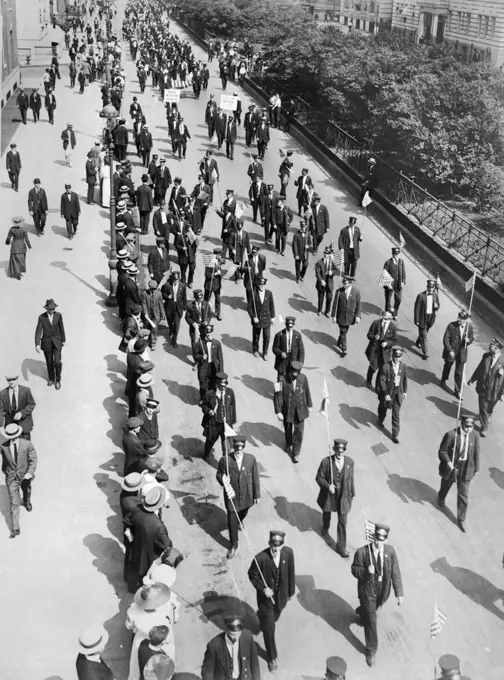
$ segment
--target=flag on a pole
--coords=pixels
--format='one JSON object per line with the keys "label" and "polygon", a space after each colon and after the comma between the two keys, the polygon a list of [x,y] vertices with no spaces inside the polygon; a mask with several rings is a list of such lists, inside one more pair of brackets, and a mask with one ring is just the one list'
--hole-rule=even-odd
{"label": "flag on a pole", "polygon": [[372,200],[369,194],[369,191],[366,191],[362,200],[362,207],[366,208],[366,207],[372,203]]}
{"label": "flag on a pole", "polygon": [[325,378],[321,386],[321,390],[322,400],[320,409],[320,413],[327,418],[329,415],[328,410],[328,406],[330,402],[330,396],[328,390],[327,384]]}
{"label": "flag on a pole", "polygon": [[437,605],[438,604],[434,603],[434,607],[433,616],[430,626],[430,635],[431,639],[435,639],[439,633],[440,633],[446,622],[448,617]]}
{"label": "flag on a pole", "polygon": [[281,158],[284,158],[286,156],[285,152],[281,149],[279,149],[279,153]]}
{"label": "flag on a pole", "polygon": [[196,236],[193,231],[192,228],[189,228],[186,234],[187,241],[188,241],[190,245],[192,245],[196,239]]}
{"label": "flag on a pole", "polygon": [[280,324],[284,324],[284,319],[280,313],[278,316],[278,323]]}
{"label": "flag on a pole", "polygon": [[365,518],[365,537],[367,542],[371,542],[374,540],[375,534],[375,524],[371,522]]}
{"label": "flag on a pole", "polygon": [[244,213],[246,208],[246,207],[244,203],[238,200],[235,211],[235,215],[236,219],[240,219]]}
{"label": "flag on a pole", "polygon": [[224,434],[226,438],[230,437],[234,437],[238,435],[237,434],[226,421],[224,424]]}
{"label": "flag on a pole", "polygon": [[384,269],[380,277],[379,281],[379,285],[383,287],[392,287],[392,285],[394,280],[392,276]]}
{"label": "flag on a pole", "polygon": [[216,168],[213,168],[211,174],[211,178],[213,182],[214,182],[218,181],[219,177]]}
{"label": "flag on a pole", "polygon": [[229,269],[223,276],[222,278],[227,280],[231,279],[237,270],[239,265],[235,264],[232,264]]}
{"label": "flag on a pole", "polygon": [[440,290],[444,290],[439,274],[437,274],[436,279],[436,285],[439,291]]}
{"label": "flag on a pole", "polygon": [[403,248],[405,247],[406,243],[406,242],[401,231],[399,233],[399,239],[400,247]]}
{"label": "flag on a pole", "polygon": [[344,250],[342,249],[337,252],[332,254],[332,257],[333,263],[335,267],[339,267],[344,265]]}
{"label": "flag on a pole", "polygon": [[472,276],[465,284],[465,288],[466,292],[470,292],[475,285],[476,279],[476,272],[474,272]]}
{"label": "flag on a pole", "polygon": [[205,267],[214,266],[217,264],[217,260],[215,256],[211,253],[202,253],[203,263]]}

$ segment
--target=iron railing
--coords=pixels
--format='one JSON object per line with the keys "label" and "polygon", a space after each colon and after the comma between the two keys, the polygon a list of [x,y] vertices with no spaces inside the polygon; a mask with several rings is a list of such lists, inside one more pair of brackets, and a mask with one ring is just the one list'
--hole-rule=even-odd
{"label": "iron railing", "polygon": [[[377,159],[379,167],[380,193],[410,219],[420,225],[440,241],[445,248],[457,254],[462,261],[500,287],[504,288],[504,246],[468,220],[435,197],[426,190],[382,159],[378,155],[327,118],[327,114],[314,108],[300,97],[293,96],[296,108],[296,120],[303,125],[325,146],[363,177],[370,155]],[[282,96],[284,88],[281,83],[269,76],[262,71],[249,73],[249,79],[268,95],[278,92]],[[203,23],[178,13],[177,18],[185,24],[203,40],[205,36],[205,27]]]}

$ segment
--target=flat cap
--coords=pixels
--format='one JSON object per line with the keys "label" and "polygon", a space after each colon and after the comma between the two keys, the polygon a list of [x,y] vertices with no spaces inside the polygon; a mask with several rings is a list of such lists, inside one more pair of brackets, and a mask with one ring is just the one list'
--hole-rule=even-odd
{"label": "flat cap", "polygon": [[341,445],[345,447],[346,448],[348,444],[348,441],[344,439],[339,438],[335,438],[333,442],[333,446],[337,446]]}
{"label": "flat cap", "polygon": [[274,544],[277,545],[281,545],[284,543],[285,537],[285,532],[278,530],[270,530],[270,535],[269,542]]}
{"label": "flat cap", "polygon": [[291,361],[291,369],[292,369],[296,371],[301,371],[303,367],[303,365],[301,362],[297,361],[293,361],[292,363]]}
{"label": "flat cap", "polygon": [[216,375],[217,382],[218,381],[228,380],[228,374],[224,372],[219,372]]}
{"label": "flat cap", "polygon": [[126,423],[126,427],[129,429],[134,429],[141,426],[143,422],[141,418],[140,418],[136,416],[135,417],[131,417],[127,419]]}
{"label": "flat cap", "polygon": [[326,659],[326,668],[327,674],[331,677],[335,677],[337,678],[345,675],[347,669],[347,665],[345,661],[341,657],[333,656]]}

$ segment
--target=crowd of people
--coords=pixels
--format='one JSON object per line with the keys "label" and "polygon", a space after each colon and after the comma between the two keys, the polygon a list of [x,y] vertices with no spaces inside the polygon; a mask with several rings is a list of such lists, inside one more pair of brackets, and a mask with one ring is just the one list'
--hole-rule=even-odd
{"label": "crowd of people", "polygon": [[[214,330],[222,318],[221,293],[224,280],[241,284],[251,327],[253,356],[268,361],[271,344],[276,377],[272,407],[284,430],[286,451],[296,465],[302,451],[305,424],[314,406],[308,377],[303,373],[307,353],[294,316],[287,316],[272,340],[271,331],[276,315],[274,293],[267,286],[267,252],[286,256],[288,233],[296,212],[287,205],[295,161],[293,152],[282,153],[277,186],[264,180],[263,162],[273,128],[281,128],[281,96],[275,93],[265,109],[251,103],[243,119],[240,94],[233,92],[233,109],[221,110],[211,93],[203,114],[209,140],[220,150],[225,141],[227,160],[233,161],[235,144],[242,126],[246,148],[258,145],[247,170],[250,183],[248,197],[240,199],[231,188],[221,197],[219,165],[211,148],[200,161],[194,187],[186,189],[181,176],[172,177],[166,158],[153,153],[152,132],[137,96],[124,116],[125,75],[121,39],[112,33],[113,8],[99,0],[91,0],[85,7],[90,19],[74,25],[66,39],[73,71],[85,74],[82,88],[100,78],[103,110],[113,123],[88,153],[86,165],[87,201],[108,207],[114,197],[117,250],[117,302],[122,334],[119,350],[125,353],[127,414],[123,435],[124,465],[120,502],[124,531],[124,581],[133,598],[125,624],[133,634],[128,680],[170,679],[176,668],[175,630],[181,606],[173,590],[178,567],[185,559],[174,545],[161,515],[171,497],[159,433],[160,401],[155,398],[154,354],[158,336],[167,333],[176,351],[182,322],[186,322],[198,384],[204,443],[203,457],[209,460],[219,439],[222,452],[215,477],[223,490],[229,533],[228,560],[237,553],[240,533],[246,537],[245,519],[262,497],[257,461],[246,449],[246,437],[236,434],[240,406],[225,371],[225,352]],[[340,358],[347,356],[349,328],[361,321],[361,294],[355,284],[363,237],[356,215],[340,231],[337,247],[326,241],[331,217],[305,167],[293,181],[300,227],[291,241],[296,284],[303,282],[312,257],[324,252],[315,262],[317,309],[339,327],[337,345]],[[151,86],[164,103],[167,90],[192,89],[195,100],[208,88],[211,75],[208,65],[216,56],[222,87],[246,74],[249,56],[240,57],[235,41],[210,45],[207,64],[197,58],[189,42],[169,32],[170,16],[161,0],[129,0],[121,35],[128,46],[142,94],[151,76]],[[378,394],[377,424],[382,430],[390,410],[392,442],[399,443],[401,409],[408,394],[408,372],[398,340],[396,323],[407,278],[401,244],[393,246],[378,281],[384,292],[383,314],[372,322],[368,331],[366,386]],[[465,533],[470,484],[479,470],[480,436],[486,436],[496,403],[504,399],[503,343],[495,337],[467,384],[475,383],[479,399],[480,432],[474,431],[475,417],[464,413],[456,427],[445,434],[439,448],[439,507],[443,510],[448,492],[456,483],[458,527]],[[364,627],[367,665],[374,666],[378,645],[376,612],[394,592],[398,606],[404,599],[398,555],[387,542],[390,530],[385,524],[366,522],[367,543],[353,554],[351,571],[358,584],[357,622]],[[8,387],[0,393],[0,421],[7,441],[0,448],[10,501],[12,538],[19,536],[20,493],[26,510],[31,512],[31,485],[38,460],[30,438],[35,403],[29,389],[18,385],[15,371],[6,376]],[[247,575],[257,594],[257,611],[270,673],[277,670],[276,624],[295,591],[295,559],[284,532],[272,527],[267,547],[253,558]],[[342,558],[349,559],[346,525],[355,493],[354,461],[346,453],[348,442],[338,437],[316,472],[322,536]],[[244,628],[244,611],[225,612],[222,632],[210,641],[202,657],[202,680],[261,680],[257,650],[252,634]],[[451,369],[455,366],[455,395],[461,405],[468,350],[475,336],[468,311],[462,310],[444,332],[441,386],[446,392]],[[45,353],[49,384],[61,389],[64,328],[55,300],[47,300],[35,333],[36,349]],[[109,635],[99,626],[82,632],[77,667],[78,680],[109,679],[115,677],[101,657]],[[420,356],[429,359],[428,336],[440,307],[439,280],[429,280],[417,297],[413,312]],[[220,245],[204,256],[203,287],[193,289],[201,235],[211,206],[222,220]],[[190,135],[178,103],[165,100],[166,119],[174,160],[184,161]],[[21,217],[13,217],[6,245],[11,245],[10,275],[20,278],[26,267],[26,250],[32,247]],[[49,205],[38,177],[27,199],[38,236],[43,234]],[[66,184],[60,206],[70,239],[76,235],[80,211],[78,195]],[[371,157],[358,204],[365,206],[378,186],[376,164]],[[15,143],[11,145],[6,162],[13,189],[17,191],[21,164]],[[264,231],[262,243],[252,243],[242,215],[249,209]],[[339,657],[327,659],[326,680],[345,680],[346,662]],[[71,123],[61,132],[66,162],[70,165],[76,140]],[[131,140],[145,169],[137,188],[132,180]],[[453,677],[460,666],[457,658],[447,654],[440,659],[442,677]],[[156,241],[143,265],[139,243],[152,232]],[[337,541],[329,534],[332,514],[337,513]],[[292,100],[284,111],[288,122],[295,115]],[[177,254],[177,267],[172,264],[169,254],[171,242]],[[139,283],[144,269],[149,279],[145,290]],[[50,68],[59,77],[58,63]]]}

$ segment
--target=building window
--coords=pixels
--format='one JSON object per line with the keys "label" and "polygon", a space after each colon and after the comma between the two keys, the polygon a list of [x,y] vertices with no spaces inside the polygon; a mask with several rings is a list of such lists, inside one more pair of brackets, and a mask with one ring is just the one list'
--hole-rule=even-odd
{"label": "building window", "polygon": [[468,33],[469,32],[471,24],[471,13],[466,13],[466,24],[465,29]]}
{"label": "building window", "polygon": [[368,11],[371,13],[375,13],[376,9],[376,4],[375,0],[370,0],[369,2]]}
{"label": "building window", "polygon": [[457,28],[460,29],[461,29],[462,25],[462,12],[457,12],[458,15],[457,20],[458,18],[457,24]]}
{"label": "building window", "polygon": [[478,21],[477,34],[480,35],[481,35],[482,31],[483,21],[483,17],[482,15],[478,15]]}
{"label": "building window", "polygon": [[484,18],[484,23],[483,34],[484,36],[488,36],[489,30],[489,18],[490,17],[486,16]]}
{"label": "building window", "polygon": [[452,26],[453,13],[450,9],[448,12],[447,25],[449,30],[451,30]]}
{"label": "building window", "polygon": [[496,25],[496,17],[491,17],[490,20],[490,35],[492,38],[495,37]]}

